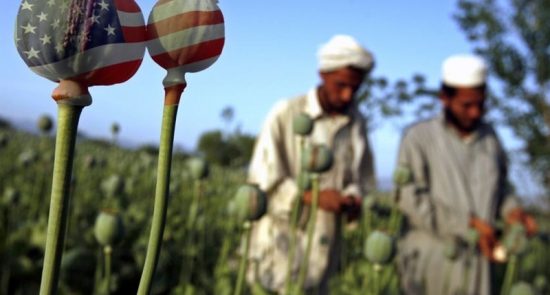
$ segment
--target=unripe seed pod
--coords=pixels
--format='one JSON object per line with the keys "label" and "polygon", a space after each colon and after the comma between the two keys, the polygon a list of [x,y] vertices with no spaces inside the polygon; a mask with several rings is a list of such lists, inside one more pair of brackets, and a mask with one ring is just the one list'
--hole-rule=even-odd
{"label": "unripe seed pod", "polygon": [[300,190],[305,191],[310,190],[311,188],[311,177],[310,173],[304,171],[304,172],[299,173],[297,179],[297,183]]}
{"label": "unripe seed pod", "polygon": [[37,153],[33,150],[32,149],[28,149],[20,154],[18,160],[20,164],[24,167],[28,166],[35,162],[38,158],[38,157]]}
{"label": "unripe seed pod", "polygon": [[111,246],[121,241],[124,235],[124,228],[123,221],[120,215],[114,211],[106,210],[102,210],[97,217],[94,228],[94,234],[96,239],[100,245],[105,246]]}
{"label": "unripe seed pod", "polygon": [[95,167],[97,163],[97,161],[95,157],[93,155],[89,154],[90,155],[86,155],[84,159],[84,165],[87,169],[91,169]]}
{"label": "unripe seed pod", "polygon": [[364,252],[366,257],[371,263],[380,264],[385,264],[389,262],[393,257],[394,253],[394,242],[391,236],[381,231],[375,230],[368,236],[365,242],[364,248]]}
{"label": "unripe seed pod", "polygon": [[20,199],[20,192],[12,187],[6,187],[5,191],[4,189],[3,199],[4,200],[2,200],[5,205],[15,205],[19,203]]}
{"label": "unripe seed pod", "polygon": [[513,254],[520,254],[524,252],[527,248],[528,244],[525,228],[521,224],[517,223],[512,225],[504,237],[503,243],[508,253]]}
{"label": "unripe seed pod", "polygon": [[44,115],[40,117],[37,124],[40,131],[45,134],[49,133],[53,127],[53,121],[50,116],[46,115]]}
{"label": "unripe seed pod", "polygon": [[209,168],[208,164],[204,159],[200,158],[191,158],[187,160],[187,167],[190,173],[192,178],[195,180],[201,180],[207,178],[209,174]]}
{"label": "unripe seed pod", "polygon": [[467,243],[469,247],[473,248],[476,247],[479,240],[480,236],[479,232],[475,229],[473,228],[469,228],[466,234],[465,240],[466,238],[466,243]]}
{"label": "unripe seed pod", "polygon": [[9,142],[9,137],[5,134],[1,133],[3,134],[0,134],[0,148],[5,147]]}
{"label": "unripe seed pod", "polygon": [[256,220],[263,216],[267,210],[267,199],[266,194],[256,185],[250,184],[246,184],[239,187],[231,202],[229,207],[230,213],[236,217],[239,222],[250,221]]}
{"label": "unripe seed pod", "polygon": [[125,183],[124,179],[120,176],[115,174],[106,179],[102,182],[101,187],[106,194],[110,197],[121,194],[124,192]]}
{"label": "unripe seed pod", "polygon": [[313,121],[310,116],[304,113],[300,113],[296,115],[295,115],[293,119],[293,130],[296,135],[306,136],[310,134],[312,130],[314,125]]}
{"label": "unripe seed pod", "polygon": [[541,293],[548,287],[548,283],[547,279],[544,275],[540,275],[540,274],[536,276],[534,280],[534,287]]}
{"label": "unripe seed pod", "polygon": [[521,281],[516,283],[511,287],[509,294],[512,295],[536,295],[535,291],[531,285],[525,282]]}
{"label": "unripe seed pod", "polygon": [[328,171],[331,167],[333,162],[333,156],[331,151],[327,146],[318,144],[314,144],[305,149],[302,158],[302,166],[306,171],[316,173],[320,173]]}
{"label": "unripe seed pod", "polygon": [[118,123],[114,122],[113,124],[112,122],[111,129],[111,133],[115,135],[117,135],[120,131],[120,125]]}
{"label": "unripe seed pod", "polygon": [[445,242],[444,254],[446,258],[452,261],[454,261],[459,255],[459,246],[456,240],[452,239]]}
{"label": "unripe seed pod", "polygon": [[412,172],[409,168],[405,166],[399,165],[396,169],[393,174],[393,180],[394,184],[398,187],[405,185],[411,182],[412,180]]}
{"label": "unripe seed pod", "polygon": [[367,195],[363,200],[362,204],[362,208],[363,212],[368,212],[373,209],[377,206],[377,200],[375,196],[373,195]]}

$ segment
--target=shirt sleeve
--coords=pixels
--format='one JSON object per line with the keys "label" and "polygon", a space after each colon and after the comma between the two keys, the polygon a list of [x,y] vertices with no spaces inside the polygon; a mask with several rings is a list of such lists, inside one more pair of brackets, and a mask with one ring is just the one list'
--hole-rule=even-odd
{"label": "shirt sleeve", "polygon": [[248,181],[256,184],[268,194],[268,214],[285,219],[289,217],[292,207],[293,202],[298,192],[298,188],[296,183],[291,176],[290,169],[286,161],[288,156],[285,151],[285,136],[289,136],[284,127],[284,114],[288,106],[286,102],[280,102],[274,108],[267,117],[256,143],[250,164],[248,176]]}

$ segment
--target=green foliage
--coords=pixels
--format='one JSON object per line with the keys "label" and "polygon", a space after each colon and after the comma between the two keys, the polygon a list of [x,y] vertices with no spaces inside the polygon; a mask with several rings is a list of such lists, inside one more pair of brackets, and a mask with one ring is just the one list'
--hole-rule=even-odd
{"label": "green foliage", "polygon": [[254,147],[255,137],[250,135],[237,133],[228,136],[224,135],[222,131],[218,130],[214,130],[203,133],[199,139],[197,149],[204,157],[207,162],[227,167],[242,167],[246,165],[250,159]]}
{"label": "green foliage", "polygon": [[[82,140],[78,144],[73,173],[71,208],[61,269],[60,294],[100,294],[100,283],[105,271],[104,254],[94,235],[94,228],[99,210],[108,207],[116,207],[124,224],[124,237],[112,247],[110,294],[136,294],[144,262],[152,211],[152,199],[155,189],[155,155],[141,150],[130,150],[110,145],[106,146],[90,140]],[[233,294],[237,277],[242,228],[242,223],[230,215],[228,207],[238,189],[245,180],[244,170],[223,168],[212,164],[209,178],[201,181],[200,191],[193,191],[195,182],[186,171],[186,157],[173,157],[170,200],[163,244],[151,294]],[[0,290],[0,294],[38,294],[46,233],[50,187],[49,181],[52,172],[51,159],[42,155],[52,153],[54,145],[53,138],[36,136],[7,130],[9,142],[0,152]],[[341,254],[341,269],[331,282],[331,294],[399,294],[399,284],[394,258],[381,268],[368,261],[363,254],[363,246],[370,233],[380,230],[397,237],[398,230],[392,230],[392,215],[397,214],[389,194],[378,193],[368,196],[361,219],[342,228],[344,239]],[[542,280],[550,278],[550,259],[547,236],[542,235],[530,240],[528,249],[520,259],[518,279],[542,288],[547,293],[548,288]],[[23,166],[17,163],[22,146],[36,151],[37,158]],[[245,285],[243,294],[269,294],[256,284],[252,287]],[[105,192],[102,183],[114,183],[112,193]],[[550,223],[540,222],[542,232],[548,231]],[[118,175],[124,179],[124,186],[119,184],[112,175]],[[196,214],[190,215],[192,204],[197,201]],[[94,165],[89,164],[90,158],[94,159]]]}
{"label": "green foliage", "polygon": [[468,38],[475,47],[475,51],[485,57],[489,64],[491,76],[499,82],[489,85],[492,90],[492,103],[497,109],[502,121],[514,131],[515,135],[525,143],[523,149],[529,157],[528,164],[542,179],[546,187],[550,187],[550,176],[547,172],[550,168],[550,46],[550,27],[547,22],[550,17],[550,2],[545,0],[507,0],[503,1],[485,0],[460,0],[455,18]]}

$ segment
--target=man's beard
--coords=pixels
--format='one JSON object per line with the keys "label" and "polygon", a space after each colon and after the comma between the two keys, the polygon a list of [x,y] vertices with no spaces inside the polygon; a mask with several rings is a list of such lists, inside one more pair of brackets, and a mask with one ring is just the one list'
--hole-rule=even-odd
{"label": "man's beard", "polygon": [[446,108],[444,109],[445,117],[446,121],[452,125],[462,133],[464,133],[468,134],[476,130],[479,126],[481,122],[481,120],[472,123],[471,126],[465,126],[454,114],[450,109]]}

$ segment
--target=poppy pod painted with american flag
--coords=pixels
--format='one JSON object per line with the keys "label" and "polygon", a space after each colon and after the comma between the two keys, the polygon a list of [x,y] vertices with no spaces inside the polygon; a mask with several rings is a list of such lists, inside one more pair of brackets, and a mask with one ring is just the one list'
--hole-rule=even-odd
{"label": "poppy pod painted with american flag", "polygon": [[132,0],[23,0],[19,10],[15,32],[15,40],[18,52],[30,69],[39,75],[56,82],[66,80],[73,81],[85,87],[96,85],[109,85],[124,82],[133,76],[140,66],[144,55],[146,43],[146,29],[144,19],[139,6]]}
{"label": "poppy pod painted with american flag", "polygon": [[210,66],[217,60],[221,53],[224,45],[225,37],[224,19],[216,0],[160,0],[155,5],[149,17],[147,31],[149,39],[147,47],[150,54],[154,61],[169,72],[163,82],[165,88],[177,87],[183,90],[186,84],[185,73],[202,71]]}

